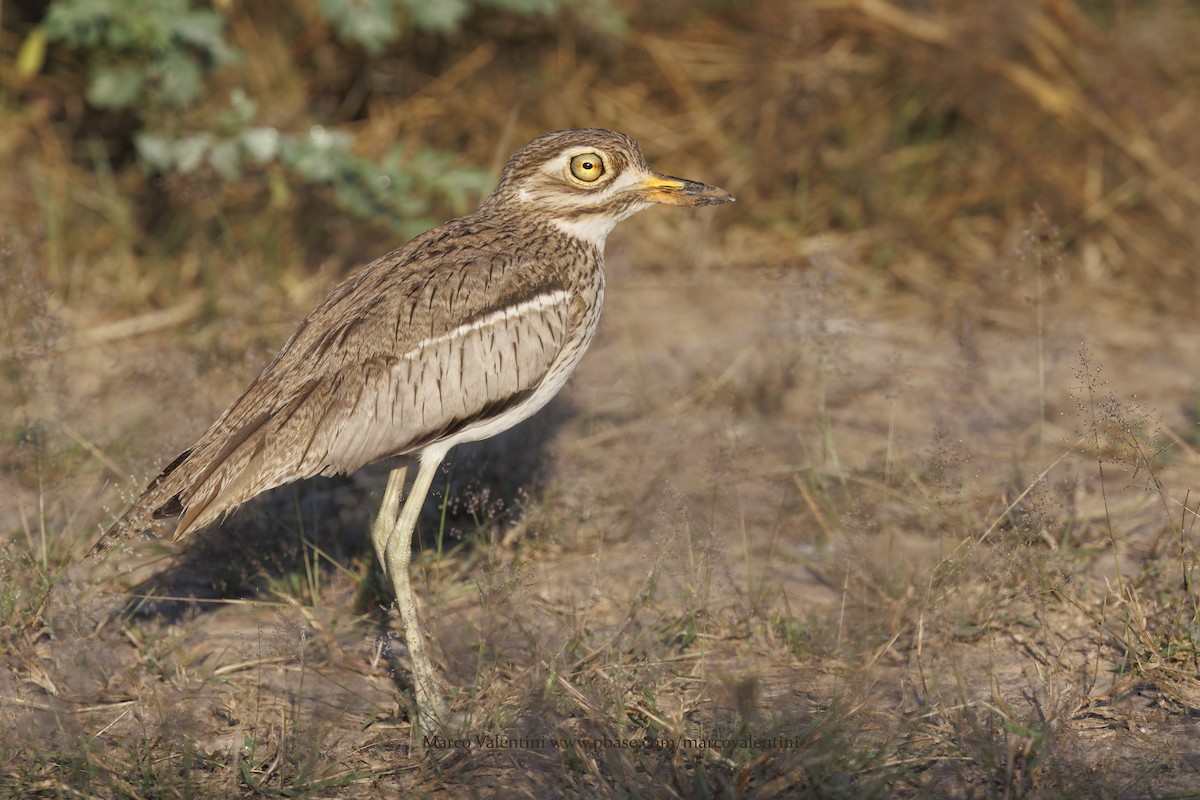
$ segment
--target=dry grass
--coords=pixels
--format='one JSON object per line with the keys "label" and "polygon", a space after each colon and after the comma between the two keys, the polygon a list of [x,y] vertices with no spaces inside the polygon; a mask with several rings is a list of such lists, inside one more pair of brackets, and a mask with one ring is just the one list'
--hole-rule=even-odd
{"label": "dry grass", "polygon": [[[0,135],[12,178],[0,185],[1,404],[11,411],[0,425],[0,795],[27,797],[395,796],[660,797],[1186,797],[1200,781],[1196,487],[1199,476],[1193,262],[1197,247],[1194,107],[1198,19],[1183,5],[1112,11],[1071,3],[980,3],[965,21],[954,4],[827,1],[714,8],[708,15],[641,11],[626,42],[590,41],[566,21],[526,23],[429,45],[423,57],[379,66],[416,74],[410,91],[373,94],[365,109],[340,121],[381,152],[392,141],[454,143],[466,162],[491,165],[538,131],[585,123],[633,133],[660,169],[725,185],[740,203],[694,216],[649,211],[624,226],[609,245],[609,302],[600,336],[562,401],[504,440],[452,459],[447,504],[430,503],[414,564],[426,622],[456,706],[472,715],[465,742],[413,741],[405,651],[364,536],[382,474],[286,487],[180,546],[146,542],[105,565],[71,566],[155,468],[203,429],[346,268],[391,246],[389,235],[331,214],[320,195],[272,205],[266,189],[196,175],[146,182],[85,135],[86,108],[17,101],[15,77],[0,73],[11,124]],[[229,83],[254,76],[280,125],[307,123],[295,48],[247,9],[234,29],[252,58]],[[51,585],[57,588],[48,631],[34,624]]]}

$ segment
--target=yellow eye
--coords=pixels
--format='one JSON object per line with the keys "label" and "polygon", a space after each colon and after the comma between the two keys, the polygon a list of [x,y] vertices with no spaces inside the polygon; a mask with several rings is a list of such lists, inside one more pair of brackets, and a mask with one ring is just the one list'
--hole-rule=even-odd
{"label": "yellow eye", "polygon": [[603,160],[596,153],[587,153],[574,156],[570,162],[571,174],[578,180],[589,183],[597,181],[605,172]]}

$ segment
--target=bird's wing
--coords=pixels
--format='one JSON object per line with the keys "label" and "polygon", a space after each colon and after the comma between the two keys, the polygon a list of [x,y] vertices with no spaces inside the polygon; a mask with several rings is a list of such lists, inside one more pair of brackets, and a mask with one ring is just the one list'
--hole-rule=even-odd
{"label": "bird's wing", "polygon": [[402,250],[384,257],[342,282],[302,324],[278,355],[197,443],[172,463],[94,547],[91,554],[102,553],[149,526],[151,519],[181,513],[176,538],[209,523],[264,490],[316,474],[348,473],[380,459],[421,449],[492,417],[536,392],[562,350],[581,304],[557,277],[516,258],[487,251],[459,252],[451,264],[435,249],[424,253],[419,239]]}

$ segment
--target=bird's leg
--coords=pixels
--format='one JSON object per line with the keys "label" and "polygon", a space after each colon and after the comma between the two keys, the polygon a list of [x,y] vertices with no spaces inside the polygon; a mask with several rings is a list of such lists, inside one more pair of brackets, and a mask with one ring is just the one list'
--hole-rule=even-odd
{"label": "bird's leg", "polygon": [[387,543],[396,523],[408,467],[407,462],[405,465],[394,469],[389,473],[388,481],[380,507],[371,529],[371,538],[378,558],[389,580],[391,576],[387,572],[387,565],[384,559],[387,548]]}
{"label": "bird's leg", "polygon": [[379,557],[392,584],[401,618],[410,655],[420,728],[424,732],[435,732],[449,719],[447,705],[437,687],[435,671],[426,649],[419,622],[409,574],[413,533],[421,510],[441,462],[441,453],[435,457],[422,458],[415,479],[398,517],[389,525],[406,476],[403,469],[394,470],[389,478],[380,515],[372,529],[372,536]]}

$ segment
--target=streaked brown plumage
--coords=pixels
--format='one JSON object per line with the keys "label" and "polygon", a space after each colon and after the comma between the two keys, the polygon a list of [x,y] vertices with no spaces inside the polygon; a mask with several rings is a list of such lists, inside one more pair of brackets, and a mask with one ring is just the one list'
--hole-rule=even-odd
{"label": "streaked brown plumage", "polygon": [[[492,195],[472,214],[434,228],[347,278],[306,318],[273,360],[205,434],[166,468],[88,553],[99,556],[148,528],[155,518],[180,515],[175,538],[211,523],[262,491],[302,478],[348,472],[389,457],[420,453],[422,467],[399,521],[392,520],[403,479],[391,481],[373,537],[404,609],[410,531],[400,530],[423,501],[434,469],[453,445],[494,435],[529,417],[557,393],[585,351],[598,322],[604,288],[602,252],[605,237],[617,222],[655,202],[682,205],[718,204],[734,199],[720,189],[652,173],[635,141],[622,134],[595,128],[545,134],[510,158]],[[415,611],[405,622],[416,671],[417,659]],[[418,705],[439,703],[417,673]]]}

